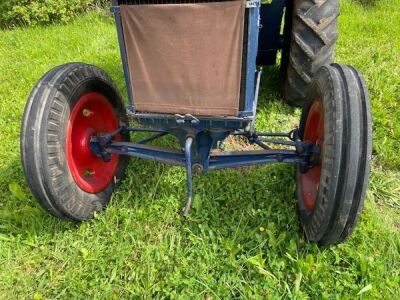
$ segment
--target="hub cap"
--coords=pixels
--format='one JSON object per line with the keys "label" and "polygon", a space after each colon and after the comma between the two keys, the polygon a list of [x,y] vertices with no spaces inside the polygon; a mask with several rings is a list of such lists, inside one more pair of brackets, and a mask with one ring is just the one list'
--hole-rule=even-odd
{"label": "hub cap", "polygon": [[[308,115],[304,132],[303,137],[303,141],[309,141],[318,146],[322,149],[324,134],[324,117],[322,104],[321,99],[316,99],[310,108]],[[309,211],[314,209],[319,187],[321,174],[321,161],[315,166],[309,170],[305,173],[300,175],[301,176],[300,180],[301,188],[305,206]]]}
{"label": "hub cap", "polygon": [[118,129],[118,120],[115,114],[114,109],[105,96],[95,92],[90,92],[82,96],[76,103],[71,112],[67,128],[66,145],[66,153],[68,166],[73,177],[78,186],[83,190],[89,193],[98,193],[104,190],[112,181],[118,166],[118,156],[113,154],[110,162],[105,162],[100,158],[96,157],[89,148],[89,142],[91,137],[97,134],[103,133],[109,133]]}

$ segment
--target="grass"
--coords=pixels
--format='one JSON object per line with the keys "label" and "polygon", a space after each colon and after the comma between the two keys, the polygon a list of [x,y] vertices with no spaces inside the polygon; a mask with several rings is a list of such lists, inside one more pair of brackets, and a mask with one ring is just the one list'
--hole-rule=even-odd
{"label": "grass", "polygon": [[[374,146],[373,171],[365,208],[356,231],[346,243],[328,248],[320,248],[306,241],[299,228],[295,210],[293,166],[274,165],[257,168],[216,172],[195,179],[195,204],[188,222],[183,223],[177,213],[185,197],[185,174],[181,169],[143,160],[132,160],[126,180],[116,192],[108,209],[91,222],[76,224],[57,220],[44,213],[30,193],[25,183],[19,157],[19,134],[22,111],[27,97],[38,78],[51,67],[70,61],[83,61],[96,64],[107,71],[123,90],[123,79],[114,27],[111,18],[95,13],[79,18],[71,24],[0,32],[0,285],[0,299],[93,298],[109,299],[130,298],[200,298],[209,299],[240,298],[347,299],[362,298],[400,299],[400,192],[400,97],[400,34],[400,0],[343,2],[336,60],[354,65],[364,73],[370,89],[374,120]],[[258,123],[260,129],[289,129],[295,125],[300,112],[280,103],[275,88],[278,68],[272,66],[265,73],[261,96]]]}

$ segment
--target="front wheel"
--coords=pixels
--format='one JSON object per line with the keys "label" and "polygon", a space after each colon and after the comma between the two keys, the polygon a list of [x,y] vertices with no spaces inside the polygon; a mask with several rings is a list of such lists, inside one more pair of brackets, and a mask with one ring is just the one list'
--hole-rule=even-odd
{"label": "front wheel", "polygon": [[297,193],[299,218],[309,240],[325,245],[339,243],[345,240],[353,231],[362,209],[369,178],[372,143],[371,138],[372,131],[370,107],[366,86],[361,76],[354,68],[338,64],[333,64],[329,66],[323,66],[316,74],[312,83],[307,101],[304,106],[300,123],[300,131],[304,141],[308,141],[320,147],[320,163],[306,171],[299,168],[297,172]]}
{"label": "front wheel", "polygon": [[[78,221],[91,219],[96,211],[102,210],[110,200],[116,182],[123,177],[127,163],[126,158],[112,155],[110,162],[105,162],[93,154],[89,148],[89,141],[92,136],[101,133],[109,133],[114,131],[119,127],[119,123],[125,116],[124,108],[121,97],[110,78],[102,71],[94,66],[81,63],[69,63],[55,68],[47,73],[37,84],[30,96],[26,105],[23,119],[21,135],[21,148],[22,162],[28,184],[33,194],[44,209],[54,216]],[[119,135],[118,140],[128,141],[129,135]]]}

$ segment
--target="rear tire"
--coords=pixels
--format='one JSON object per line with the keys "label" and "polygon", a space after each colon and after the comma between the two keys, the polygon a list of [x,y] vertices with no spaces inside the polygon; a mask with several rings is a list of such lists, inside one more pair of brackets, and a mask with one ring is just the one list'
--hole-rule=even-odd
{"label": "rear tire", "polygon": [[[110,200],[116,182],[124,176],[127,162],[125,157],[113,156],[110,165],[93,155],[88,148],[87,138],[99,132],[106,133],[117,129],[119,121],[124,119],[125,113],[121,97],[110,78],[97,67],[81,63],[71,63],[54,68],[41,78],[28,99],[23,118],[21,134],[21,149],[22,163],[28,184],[32,192],[42,207],[53,216],[79,221],[93,218],[94,212],[102,210]],[[128,141],[130,137],[125,135],[118,138]],[[83,174],[80,168],[88,168],[88,173]],[[81,105],[85,106],[86,111],[78,111]],[[78,116],[74,120],[73,115]],[[89,122],[85,123],[85,117]],[[73,165],[77,170],[73,170]]]}
{"label": "rear tire", "polygon": [[304,141],[308,141],[321,146],[320,163],[306,172],[297,171],[297,194],[299,219],[309,240],[325,245],[339,243],[345,240],[353,231],[362,209],[369,178],[372,143],[371,137],[372,131],[370,107],[367,88],[362,77],[354,68],[338,64],[333,64],[329,66],[324,66],[318,71],[314,78],[307,101],[304,106],[300,124],[300,132]]}
{"label": "rear tire", "polygon": [[286,12],[284,36],[285,40],[284,46],[282,52],[280,75],[280,89],[282,97],[287,103],[297,106],[302,106],[305,100],[313,76],[321,66],[328,65],[334,61],[334,49],[338,35],[338,28],[337,19],[339,15],[339,7],[338,0],[324,0],[320,1],[310,0],[290,0],[287,7]]}

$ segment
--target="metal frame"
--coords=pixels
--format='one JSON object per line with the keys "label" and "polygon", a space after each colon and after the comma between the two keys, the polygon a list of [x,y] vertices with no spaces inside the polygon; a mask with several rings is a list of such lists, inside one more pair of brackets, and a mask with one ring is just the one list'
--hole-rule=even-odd
{"label": "metal frame", "polygon": [[123,29],[118,2],[117,0],[112,0],[112,5],[113,5],[110,10],[114,15],[117,31],[119,45],[120,49],[120,53],[123,67],[124,74],[126,86],[128,99],[130,106],[133,106],[133,92],[129,74],[129,70],[128,61],[126,50],[124,37],[123,33]]}
{"label": "metal frame", "polygon": [[[252,118],[255,116],[254,111],[254,103],[256,100],[256,79],[257,75],[256,64],[257,56],[260,51],[258,47],[260,25],[260,6],[270,6],[268,5],[261,5],[261,0],[252,0],[247,2],[246,14],[248,19],[247,30],[247,38],[248,40],[246,52],[247,56],[246,61],[246,74],[242,74],[242,76],[246,76],[246,81],[244,105],[243,109],[239,112],[238,117]],[[130,77],[130,72],[127,61],[128,61],[120,13],[120,9],[117,0],[113,0],[112,3],[111,11],[114,15],[117,29],[118,38],[126,85],[129,104],[128,111],[133,118],[135,114],[134,93]],[[274,3],[286,3],[287,0],[274,0],[271,5],[274,5],[275,9],[271,10],[270,14],[275,15],[278,7],[281,7],[282,12],[284,7],[282,5],[278,6]],[[278,21],[275,17],[275,22],[280,22],[283,13],[278,14],[280,19]],[[269,34],[269,38],[273,37],[276,40],[279,38],[275,35]],[[274,46],[279,44],[275,41],[271,41]],[[276,24],[273,28],[273,32],[276,32]],[[265,18],[269,18],[269,16],[265,16]],[[265,28],[262,32],[266,32]],[[140,119],[144,119],[142,115]]]}
{"label": "metal frame", "polygon": [[253,6],[246,9],[248,16],[248,30],[247,43],[248,41],[247,50],[246,73],[246,91],[245,96],[244,111],[239,112],[239,116],[254,117],[253,110],[254,102],[256,101],[255,96],[255,91],[256,65],[256,61],[258,49],[258,43],[260,20],[259,14],[260,10],[261,0],[255,0]]}
{"label": "metal frame", "polygon": [[[144,127],[136,128],[131,128],[123,123],[115,132],[92,137],[89,146],[93,153],[105,161],[111,161],[111,154],[126,155],[160,162],[185,167],[187,172],[187,179],[188,199],[183,212],[185,218],[189,212],[192,201],[192,173],[199,174],[214,170],[280,162],[297,164],[305,170],[315,165],[319,160],[319,148],[301,140],[298,128],[288,133],[258,133],[255,129],[255,120],[262,69],[256,70],[256,64],[257,54],[264,55],[258,46],[260,26],[260,12],[261,0],[255,0],[247,1],[246,7],[247,25],[247,48],[244,49],[246,66],[245,70],[245,96],[243,108],[237,117],[201,117],[190,115],[143,113],[135,111],[134,102],[134,95],[131,83],[119,6],[117,0],[113,0],[113,6],[110,11],[114,12],[122,61],[126,83],[129,103],[127,114],[129,118],[135,120]],[[264,18],[268,20],[268,14],[272,14],[268,27],[263,29],[261,38],[266,38],[270,41],[261,40],[261,45],[268,48],[268,55],[260,58],[271,63],[276,57],[276,53],[281,44],[279,40],[281,39],[279,30],[284,8],[288,0],[274,0],[270,5],[262,10]],[[258,145],[261,149],[257,151],[225,152],[212,153],[213,149],[220,147],[224,140],[232,134],[246,138],[250,144]],[[167,135],[172,135],[178,140],[183,150],[166,149],[148,144]],[[152,134],[133,143],[121,142],[115,142],[114,139],[117,135],[137,132],[147,132]],[[279,145],[284,145],[286,149],[272,149],[270,144]]]}

